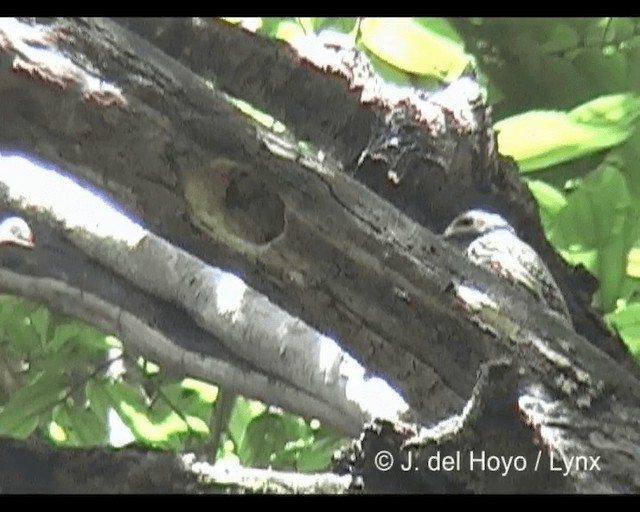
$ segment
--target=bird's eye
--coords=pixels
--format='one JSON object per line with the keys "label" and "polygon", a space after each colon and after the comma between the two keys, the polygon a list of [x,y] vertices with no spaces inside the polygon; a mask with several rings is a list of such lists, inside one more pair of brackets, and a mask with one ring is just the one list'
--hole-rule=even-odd
{"label": "bird's eye", "polygon": [[468,217],[463,217],[465,218],[460,219],[459,224],[462,227],[469,227],[473,225],[473,219],[472,219]]}

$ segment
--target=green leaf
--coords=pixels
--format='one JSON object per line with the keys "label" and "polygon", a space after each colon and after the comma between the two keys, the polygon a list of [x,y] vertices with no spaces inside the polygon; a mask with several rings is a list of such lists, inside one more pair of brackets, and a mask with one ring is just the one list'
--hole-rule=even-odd
{"label": "green leaf", "polygon": [[625,343],[636,358],[640,356],[640,304],[635,303],[619,309],[605,317],[609,324],[613,326],[623,339]]}
{"label": "green leaf", "polygon": [[348,441],[336,435],[327,429],[323,428],[313,434],[313,442],[309,443],[307,446],[300,450],[296,463],[297,470],[305,472],[318,472],[327,470],[330,466],[334,452],[342,446]]}
{"label": "green leaf", "polygon": [[42,418],[49,417],[53,408],[68,392],[69,388],[63,376],[55,374],[41,374],[31,382],[16,392],[0,412],[0,435],[11,435],[20,437],[26,432],[32,432],[37,426]]}
{"label": "green leaf", "polygon": [[617,94],[599,97],[576,108],[569,112],[568,117],[575,122],[595,127],[599,126],[607,128],[616,127],[621,131],[625,133],[633,130],[634,124],[640,115],[640,97],[633,94]]}
{"label": "green leaf", "polygon": [[282,415],[268,412],[266,412],[253,420],[248,426],[241,444],[237,451],[242,464],[247,466],[264,467],[271,465],[273,454],[283,449],[286,442],[286,427]]}
{"label": "green leaf", "polygon": [[408,87],[412,85],[410,77],[407,73],[389,64],[376,56],[376,55],[365,49],[365,52],[369,58],[376,74],[380,76],[382,79],[388,83],[394,84],[403,87],[404,85]]}
{"label": "green leaf", "polygon": [[29,302],[13,297],[4,296],[7,297],[2,302],[0,317],[0,335],[18,352],[25,354],[40,350],[42,346],[40,337],[31,320],[31,315],[37,311],[40,307]]}
{"label": "green leaf", "polygon": [[246,399],[242,397],[238,397],[229,420],[228,430],[236,446],[236,450],[242,445],[245,436],[247,432],[247,428],[254,419],[264,414],[267,408],[262,402]]}
{"label": "green leaf", "polygon": [[157,414],[153,414],[148,408],[145,400],[138,389],[124,382],[115,382],[105,388],[110,400],[110,405],[118,414],[124,423],[131,431],[138,441],[157,446],[172,447],[171,435],[175,425],[157,424]]}
{"label": "green leaf", "polygon": [[414,22],[433,33],[439,35],[439,36],[458,44],[463,45],[463,40],[455,29],[446,19],[433,17],[423,18],[418,17],[413,19]]}
{"label": "green leaf", "polygon": [[354,17],[331,17],[329,18],[313,18],[314,31],[318,33],[325,30],[330,30],[348,34],[354,29],[358,19]]}
{"label": "green leaf", "polygon": [[637,220],[640,216],[640,211],[629,190],[625,177],[619,169],[609,161],[605,161],[598,169],[588,175],[582,182],[578,189],[567,198],[567,205],[557,216],[554,228],[550,234],[550,238],[553,244],[560,249],[565,258],[574,264],[581,263],[597,276],[600,282],[599,296],[601,307],[606,311],[612,310],[615,306],[626,270],[627,254],[637,235]]}
{"label": "green leaf", "polygon": [[39,335],[41,344],[44,345],[45,342],[48,341],[48,333],[50,321],[50,314],[48,309],[44,307],[40,307],[30,315],[31,320],[31,324],[38,335]]}
{"label": "green leaf", "polygon": [[362,42],[369,50],[388,63],[404,71],[418,75],[428,75],[449,81],[457,79],[471,62],[470,56],[465,53],[462,44],[442,36],[435,32],[424,27],[408,18],[366,18],[361,22]]}
{"label": "green leaf", "polygon": [[40,424],[41,419],[40,415],[23,416],[19,416],[15,414],[9,415],[4,415],[0,412],[0,435],[5,436],[10,436],[19,439],[27,439],[34,433]]}
{"label": "green leaf", "polygon": [[626,271],[627,275],[634,278],[640,278],[640,243],[636,243],[636,245],[628,252]]}
{"label": "green leaf", "polygon": [[[190,381],[186,386],[184,382],[167,384],[161,387],[162,392],[161,395],[154,405],[154,410],[159,416],[163,410],[166,415],[175,414],[175,410],[179,410],[187,419],[192,427],[201,434],[205,435],[209,432],[206,424],[210,416],[212,400],[209,400],[210,396],[210,389],[208,390],[204,387],[192,385],[197,381]],[[182,426],[181,432],[186,431]],[[210,388],[214,387],[206,384]]]}
{"label": "green leaf", "polygon": [[90,410],[92,410],[96,416],[106,422],[108,418],[108,414],[112,406],[112,396],[108,393],[107,388],[112,385],[111,381],[104,379],[95,379],[88,382],[85,387],[85,391],[88,401]]}
{"label": "green leaf", "polygon": [[554,187],[540,180],[527,180],[527,184],[538,204],[545,232],[551,231],[553,225],[554,219],[562,209],[566,206],[567,201],[563,193]]}
{"label": "green leaf", "polygon": [[299,23],[295,21],[290,21],[288,20],[280,22],[274,34],[274,38],[291,42],[297,39],[303,38],[307,35],[303,27]]}
{"label": "green leaf", "polygon": [[148,405],[146,400],[139,389],[124,382],[105,382],[88,385],[87,394],[91,408],[100,417],[105,417],[109,409],[113,409],[139,442],[158,447],[171,448],[181,448],[188,437],[193,435],[203,440],[209,431],[207,423],[210,406],[202,401],[199,393],[191,389],[186,389],[177,384],[164,385],[152,405]]}
{"label": "green leaf", "polygon": [[59,350],[65,345],[70,344],[77,346],[79,350],[83,350],[87,354],[103,353],[109,350],[120,346],[116,339],[101,332],[88,325],[78,322],[71,321],[57,326],[53,338],[47,346],[48,351],[55,352]]}
{"label": "green leaf", "polygon": [[629,93],[599,97],[567,113],[556,111],[531,111],[505,119],[495,124],[495,129],[498,133],[498,140],[500,152],[517,160],[522,172],[528,172],[541,169],[585,156],[622,143],[634,133],[636,120],[640,114],[640,98]]}
{"label": "green leaf", "polygon": [[195,391],[199,396],[202,401],[209,404],[213,403],[216,398],[217,394],[217,390],[216,386],[209,384],[209,383],[189,378],[187,378],[182,381],[181,385],[183,389],[187,389]]}
{"label": "green leaf", "polygon": [[561,52],[576,48],[579,43],[579,37],[576,29],[567,24],[561,23],[552,25],[551,33],[547,35],[546,40],[541,44],[541,48],[550,53],[554,53]]}
{"label": "green leaf", "polygon": [[65,437],[57,439],[59,443],[69,446],[93,446],[104,445],[108,437],[108,425],[104,418],[96,415],[94,411],[72,406],[68,404],[62,404],[54,409],[53,416],[53,420],[57,426],[57,436],[63,433]]}

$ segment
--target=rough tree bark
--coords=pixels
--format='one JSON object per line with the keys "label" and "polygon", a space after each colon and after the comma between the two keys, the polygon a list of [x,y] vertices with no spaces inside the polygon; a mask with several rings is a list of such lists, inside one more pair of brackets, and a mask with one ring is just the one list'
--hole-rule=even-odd
{"label": "rough tree bark", "polygon": [[[607,332],[587,304],[595,286],[582,272],[570,270],[546,243],[533,200],[510,163],[496,152],[489,110],[468,78],[430,96],[388,88],[374,78],[365,58],[355,50],[311,40],[295,49],[214,21],[187,19],[4,20],[0,26],[1,71],[0,142],[2,154],[23,154],[72,173],[75,181],[66,183],[56,168],[44,173],[14,163],[0,170],[3,209],[24,215],[35,231],[39,247],[27,256],[1,252],[0,288],[39,300],[117,334],[130,352],[141,353],[174,371],[218,382],[235,390],[329,422],[346,434],[356,436],[366,420],[385,418],[368,426],[336,466],[337,472],[351,475],[343,488],[362,486],[365,491],[482,492],[630,492],[638,490],[638,371],[619,340]],[[467,262],[436,235],[460,209],[479,204],[499,209],[548,263],[568,300],[576,332],[566,327],[525,294]],[[107,231],[92,218],[95,204],[80,202],[77,181],[97,189],[145,227],[126,225],[130,235]],[[4,440],[0,445],[0,485],[4,491],[38,489],[16,475],[16,459],[61,464],[55,456]],[[349,383],[366,383],[348,354],[398,389],[411,409],[396,404],[382,412],[366,404],[366,390],[353,395]],[[245,100],[283,121],[297,138],[312,142],[316,150],[299,150],[295,144],[256,125],[231,106],[222,91]],[[86,473],[94,452],[73,451],[66,457],[89,457],[66,468],[72,483],[56,479],[57,490],[107,490]],[[402,472],[398,462],[411,459],[423,469],[434,455],[458,455],[464,467],[449,471]],[[157,477],[157,486],[132,478],[118,489],[177,490],[175,482],[185,482],[184,490],[202,490],[192,478]],[[526,469],[469,467],[471,451],[477,456],[523,457]],[[239,303],[224,309],[218,291],[232,279],[219,269],[233,272],[246,282]],[[398,458],[389,473],[375,467],[376,454],[383,448]],[[332,346],[329,367],[319,346],[327,341],[318,332],[335,336],[347,353]],[[560,474],[548,462],[553,455],[557,468],[571,459],[571,470]],[[67,187],[63,200],[52,198],[52,187]],[[170,465],[179,474],[187,464]]]}

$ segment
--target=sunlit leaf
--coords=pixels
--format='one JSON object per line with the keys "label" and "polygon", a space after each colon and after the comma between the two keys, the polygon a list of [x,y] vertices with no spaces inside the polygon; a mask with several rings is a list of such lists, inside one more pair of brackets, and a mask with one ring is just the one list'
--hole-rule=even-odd
{"label": "sunlit leaf", "polygon": [[497,132],[500,153],[511,156],[518,161],[519,166],[523,172],[538,170],[588,155],[606,148],[612,147],[625,141],[634,133],[636,120],[640,114],[640,97],[628,94],[622,94],[602,97],[587,103],[567,113],[556,111],[531,111],[511,117],[496,123],[494,128]]}
{"label": "sunlit leaf", "polygon": [[431,75],[448,81],[458,78],[470,63],[471,59],[465,52],[461,44],[444,37],[430,30],[408,18],[366,18],[361,22],[362,42],[369,50],[388,63],[402,70],[419,75]]}
{"label": "sunlit leaf", "polygon": [[54,409],[53,419],[57,426],[56,431],[60,431],[64,432],[64,439],[59,439],[64,445],[75,446],[90,446],[103,445],[107,439],[108,433],[108,426],[104,419],[95,414],[92,410],[79,407],[74,407],[64,404]]}
{"label": "sunlit leaf", "polygon": [[286,20],[279,23],[275,31],[274,36],[277,39],[281,39],[290,42],[297,40],[295,39],[303,38],[307,36],[304,29],[298,22]]}
{"label": "sunlit leaf", "polygon": [[545,231],[551,230],[553,218],[566,206],[567,201],[564,195],[556,188],[540,180],[528,180],[527,185],[534,196],[538,204]]}
{"label": "sunlit leaf", "polygon": [[628,276],[635,278],[640,278],[640,246],[636,246],[631,249],[628,254],[627,261],[626,272]]}

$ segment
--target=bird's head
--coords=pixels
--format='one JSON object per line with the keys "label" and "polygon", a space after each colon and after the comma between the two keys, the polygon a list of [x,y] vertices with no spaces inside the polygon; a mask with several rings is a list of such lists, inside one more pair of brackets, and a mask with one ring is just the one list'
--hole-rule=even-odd
{"label": "bird's head", "polygon": [[0,244],[11,244],[26,248],[33,248],[34,246],[33,233],[26,221],[19,217],[9,217],[0,222]]}
{"label": "bird's head", "polygon": [[443,237],[448,240],[474,239],[479,236],[498,229],[505,229],[514,232],[513,228],[501,215],[478,209],[473,209],[460,214],[453,219],[443,233]]}

